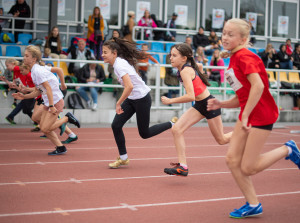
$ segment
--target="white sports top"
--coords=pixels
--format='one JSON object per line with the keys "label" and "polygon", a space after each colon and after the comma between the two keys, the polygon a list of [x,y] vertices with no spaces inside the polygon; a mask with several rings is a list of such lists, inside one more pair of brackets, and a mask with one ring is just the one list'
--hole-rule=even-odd
{"label": "white sports top", "polygon": [[133,85],[133,89],[131,93],[128,98],[133,100],[142,98],[146,96],[151,90],[145,83],[136,71],[134,67],[127,62],[126,60],[119,57],[117,57],[113,65],[115,73],[117,76],[118,80],[123,87],[124,85],[122,78],[124,75],[128,74],[130,78]]}

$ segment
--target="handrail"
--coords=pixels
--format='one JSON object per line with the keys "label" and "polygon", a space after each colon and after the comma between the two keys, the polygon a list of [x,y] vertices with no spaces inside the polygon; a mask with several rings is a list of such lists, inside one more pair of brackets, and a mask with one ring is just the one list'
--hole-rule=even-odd
{"label": "handrail", "polygon": [[[156,109],[179,110],[185,110],[185,104],[181,104],[170,107],[162,106],[160,104],[160,96],[161,98],[160,91],[163,90],[179,90],[179,95],[182,96],[184,91],[183,86],[165,86],[161,85],[160,71],[160,67],[172,67],[168,64],[151,64],[149,66],[156,67],[155,76],[155,85],[149,85],[149,87],[155,91],[154,107],[153,105],[151,109]],[[277,99],[277,106],[280,107],[280,96],[279,98],[280,93],[285,92],[291,93],[300,91],[297,89],[280,89],[279,72],[299,72],[299,70],[274,69],[266,69],[266,71],[272,71],[277,73],[276,78],[277,88],[273,89],[268,89],[272,92],[276,92],[277,94],[276,101]],[[75,62],[88,63],[105,64],[103,61],[91,60],[62,59],[43,58],[43,60],[48,61],[56,61],[59,68],[59,62]],[[76,86],[99,87],[120,88],[124,87],[119,84],[105,84],[101,83],[97,84],[75,83],[67,83],[66,86]],[[219,90],[223,91],[223,100],[227,100],[228,96],[225,91],[232,89],[225,84],[223,87],[208,87],[209,90]],[[229,67],[223,66],[203,66],[204,69],[223,69],[225,70]],[[22,61],[23,57],[12,57],[0,56],[0,61],[7,58],[14,58]],[[4,82],[0,82],[0,85],[7,84]],[[145,66],[145,63],[140,63],[139,65]]]}
{"label": "handrail", "polygon": [[[70,21],[62,20],[58,20],[58,25],[66,25],[67,28],[65,32],[64,31],[60,31],[60,34],[65,34],[66,36],[66,46],[69,46],[69,37],[70,35],[74,35],[85,36],[85,26],[84,22]],[[35,23],[40,22],[45,22],[46,25],[48,21],[49,20],[44,19],[28,18],[15,17],[5,16],[0,16],[0,19],[3,19],[12,20],[12,28],[4,28],[1,30],[6,31],[11,31],[14,35],[15,31],[27,32],[28,33],[33,33],[33,38],[36,38],[36,33],[46,33],[48,37],[48,30],[27,29],[18,29],[14,28],[15,26],[15,21],[16,19],[19,20],[31,21]],[[70,32],[70,26],[73,25],[79,25],[77,24],[81,25],[83,32]]]}

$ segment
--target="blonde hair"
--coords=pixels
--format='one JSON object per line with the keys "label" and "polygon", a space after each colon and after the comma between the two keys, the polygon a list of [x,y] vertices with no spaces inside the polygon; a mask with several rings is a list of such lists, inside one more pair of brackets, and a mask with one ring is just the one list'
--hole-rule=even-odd
{"label": "blonde hair", "polygon": [[231,23],[236,25],[237,26],[238,26],[240,33],[242,38],[246,38],[245,47],[250,47],[251,45],[249,41],[250,41],[250,30],[251,28],[249,24],[246,20],[242,19],[235,18],[228,20],[227,23]]}
{"label": "blonde hair", "polygon": [[15,60],[17,59],[11,58],[7,58],[9,59],[6,59],[5,63],[8,64],[13,64],[17,66],[19,65],[19,61]]}
{"label": "blonde hair", "polygon": [[41,62],[42,54],[40,49],[39,48],[39,47],[32,45],[28,45],[30,46],[27,46],[25,50],[29,52],[30,54],[31,52],[32,57],[35,58],[36,58],[36,62],[40,63]]}
{"label": "blonde hair", "polygon": [[27,65],[23,63],[20,65],[20,68],[22,68],[26,70],[29,70],[30,72],[30,67]]}

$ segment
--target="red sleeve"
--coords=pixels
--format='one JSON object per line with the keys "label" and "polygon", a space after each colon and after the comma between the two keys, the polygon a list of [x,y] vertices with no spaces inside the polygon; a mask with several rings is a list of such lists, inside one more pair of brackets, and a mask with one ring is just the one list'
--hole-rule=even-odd
{"label": "red sleeve", "polygon": [[240,67],[244,74],[247,75],[253,73],[259,73],[260,71],[259,66],[257,66],[257,65],[259,58],[258,59],[255,55],[251,55],[247,54],[248,55],[241,55],[239,59],[240,59]]}
{"label": "red sleeve", "polygon": [[31,76],[31,72],[29,72],[26,76],[26,80],[28,87],[32,88],[35,87],[35,86],[32,80]]}

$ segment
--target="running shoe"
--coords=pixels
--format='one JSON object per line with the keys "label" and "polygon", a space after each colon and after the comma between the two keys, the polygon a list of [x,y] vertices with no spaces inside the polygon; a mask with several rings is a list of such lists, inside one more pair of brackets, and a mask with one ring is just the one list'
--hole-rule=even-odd
{"label": "running shoe", "polygon": [[64,123],[59,127],[60,129],[60,136],[62,136],[65,131],[66,127],[66,123]]}
{"label": "running shoe", "polygon": [[78,140],[78,136],[74,137],[76,138],[70,137],[69,137],[64,141],[62,141],[62,144],[69,144],[70,143]]}
{"label": "running shoe", "polygon": [[45,139],[48,137],[45,135],[41,135],[40,138]]}
{"label": "running shoe", "polygon": [[252,217],[260,215],[263,213],[263,209],[261,203],[256,207],[250,207],[249,203],[247,201],[245,205],[244,205],[240,208],[235,210],[229,214],[229,217],[233,218],[237,218],[239,219],[248,217]]}
{"label": "running shoe", "polygon": [[298,167],[300,170],[300,151],[296,144],[293,140],[291,140],[287,142],[284,144],[292,149],[292,153],[284,159],[289,160],[290,160],[295,163]]}
{"label": "running shoe", "polygon": [[11,124],[14,125],[16,124],[13,119],[12,119],[8,117],[5,118],[6,120],[7,121]]}
{"label": "running shoe", "polygon": [[125,160],[120,159],[120,158],[119,156],[115,162],[109,164],[109,167],[115,169],[119,168],[121,165],[127,165],[129,164],[129,160],[128,158]]}
{"label": "running shoe", "polygon": [[61,147],[56,147],[56,150],[53,151],[48,153],[48,155],[61,155],[66,153],[67,151],[66,147],[64,146],[59,146]]}
{"label": "running shoe", "polygon": [[5,90],[3,90],[2,93],[5,99],[6,97],[7,99],[7,94]]}
{"label": "running shoe", "polygon": [[68,122],[75,125],[79,128],[80,128],[80,123],[79,122],[72,113],[68,112],[65,116],[69,117],[68,118]]}
{"label": "running shoe", "polygon": [[189,175],[188,174],[188,169],[186,169],[179,165],[181,164],[177,163],[171,163],[169,164],[175,167],[171,168],[165,168],[164,171],[166,174],[172,175],[185,176]]}
{"label": "running shoe", "polygon": [[15,102],[11,105],[12,110],[13,109],[15,109],[17,105]]}
{"label": "running shoe", "polygon": [[34,127],[36,128],[29,130],[32,132],[39,132],[40,130],[41,129],[37,126]]}

